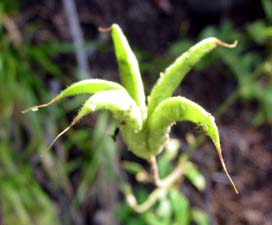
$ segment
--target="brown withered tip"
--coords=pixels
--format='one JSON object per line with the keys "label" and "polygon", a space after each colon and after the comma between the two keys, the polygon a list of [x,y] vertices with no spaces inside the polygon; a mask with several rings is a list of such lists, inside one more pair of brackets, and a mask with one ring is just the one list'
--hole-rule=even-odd
{"label": "brown withered tip", "polygon": [[101,32],[107,32],[111,31],[112,27],[111,29],[111,25],[110,27],[100,27],[97,29]]}
{"label": "brown withered tip", "polygon": [[49,150],[60,137],[65,133],[78,122],[78,119],[77,118],[73,118],[75,119],[70,123],[71,124],[67,127],[57,135],[49,145],[47,149]]}
{"label": "brown withered tip", "polygon": [[29,112],[30,111],[37,111],[41,108],[47,107],[48,106],[56,102],[57,101],[59,100],[55,97],[56,98],[54,98],[50,101],[47,103],[39,105],[34,106],[27,109],[21,111],[21,113],[22,113],[24,114]]}
{"label": "brown withered tip", "polygon": [[226,43],[218,39],[217,38],[216,43],[217,45],[229,48],[234,48],[238,45],[238,41],[236,40],[232,43],[228,44],[230,43]]}
{"label": "brown withered tip", "polygon": [[233,188],[236,194],[239,194],[239,192],[236,186],[229,173],[225,164],[222,153],[221,149],[218,149],[218,153],[221,164],[225,173]]}

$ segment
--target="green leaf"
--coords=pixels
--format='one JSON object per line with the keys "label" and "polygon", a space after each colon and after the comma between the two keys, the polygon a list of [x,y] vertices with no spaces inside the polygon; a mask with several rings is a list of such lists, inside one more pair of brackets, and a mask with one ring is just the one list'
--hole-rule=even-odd
{"label": "green leaf", "polygon": [[116,24],[113,24],[111,28],[113,41],[114,42],[115,52],[117,60],[120,73],[121,81],[122,84],[126,89],[132,98],[136,101],[137,105],[141,108],[142,113],[144,113],[146,109],[145,100],[145,96],[143,84],[141,76],[137,59],[130,47],[128,42],[120,27]]}
{"label": "green leaf", "polygon": [[156,210],[156,214],[157,214],[159,219],[161,220],[159,221],[166,221],[166,222],[171,220],[172,211],[171,206],[170,200],[166,197],[165,198],[161,198],[158,203],[158,206]]}
{"label": "green leaf", "polygon": [[272,36],[272,26],[267,26],[262,20],[258,20],[248,25],[247,30],[249,34],[257,44],[266,44],[264,43],[268,40],[271,40]]}
{"label": "green leaf", "polygon": [[56,140],[66,132],[73,126],[82,118],[88,114],[99,110],[104,109],[108,110],[112,112],[113,116],[118,122],[120,127],[126,128],[135,132],[139,131],[142,127],[142,117],[141,113],[134,100],[129,96],[127,92],[119,90],[105,90],[107,91],[102,91],[95,94],[88,99],[84,104],[70,125],[65,129],[58,135],[49,146],[49,148],[54,144]]}
{"label": "green leaf", "polygon": [[172,94],[189,71],[201,58],[212,50],[218,45],[231,48],[237,46],[237,41],[232,44],[227,44],[222,42],[214,37],[209,38],[205,39],[198,43],[192,47],[186,52],[176,59],[176,61],[167,68],[164,73],[161,73],[160,77],[152,90],[150,95],[148,99],[148,115],[150,115],[161,101],[173,95]]}
{"label": "green leaf", "polygon": [[48,103],[32,107],[21,112],[25,113],[32,110],[33,111],[37,111],[39,108],[46,107],[66,97],[82,94],[93,94],[101,91],[108,90],[121,90],[125,91],[125,90],[120,84],[110,81],[108,81],[100,79],[86,79],[88,80],[84,80],[74,83],[70,86],[65,89]]}
{"label": "green leaf", "polygon": [[173,210],[174,214],[174,224],[177,225],[189,225],[190,217],[189,212],[190,214],[190,208],[188,199],[181,193],[175,189],[171,189],[169,193],[169,196]]}
{"label": "green leaf", "polygon": [[133,215],[133,212],[131,208],[124,204],[118,204],[116,208],[116,210],[115,214],[119,221],[125,223],[127,223],[129,221],[130,217],[134,216]]}
{"label": "green leaf", "polygon": [[145,213],[143,217],[144,217],[145,221],[145,225],[169,225],[168,220],[160,218],[159,216],[151,211],[151,212],[149,211]]}
{"label": "green leaf", "polygon": [[161,150],[160,148],[165,142],[168,137],[168,133],[170,128],[175,122],[180,121],[187,121],[192,122],[196,124],[201,127],[203,131],[213,142],[215,146],[221,162],[223,168],[226,174],[234,188],[235,192],[238,193],[238,192],[228,172],[224,162],[221,150],[219,134],[218,129],[215,123],[214,117],[199,105],[183,97],[173,97],[165,100],[160,103],[156,108],[150,117],[148,121],[148,126],[150,131],[149,144],[151,149],[157,149]]}
{"label": "green leaf", "polygon": [[210,225],[210,221],[208,216],[207,213],[206,213],[201,210],[197,209],[193,209],[192,212],[192,220],[198,225]]}
{"label": "green leaf", "polygon": [[123,161],[122,165],[122,169],[123,168],[128,172],[134,174],[145,172],[145,168],[140,164],[135,162],[127,161]]}
{"label": "green leaf", "polygon": [[205,178],[198,169],[192,162],[187,161],[186,164],[185,177],[190,180],[191,183],[199,190],[204,190],[206,184],[205,179]]}

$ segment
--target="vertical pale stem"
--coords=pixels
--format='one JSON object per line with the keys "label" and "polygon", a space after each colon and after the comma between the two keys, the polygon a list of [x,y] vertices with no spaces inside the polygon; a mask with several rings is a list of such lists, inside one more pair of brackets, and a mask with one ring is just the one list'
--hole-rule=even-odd
{"label": "vertical pale stem", "polygon": [[77,62],[79,67],[79,73],[78,78],[81,80],[86,78],[88,73],[89,78],[90,76],[88,62],[88,57],[86,51],[83,46],[84,40],[78,17],[74,0],[63,0],[64,7],[71,35],[75,46]]}

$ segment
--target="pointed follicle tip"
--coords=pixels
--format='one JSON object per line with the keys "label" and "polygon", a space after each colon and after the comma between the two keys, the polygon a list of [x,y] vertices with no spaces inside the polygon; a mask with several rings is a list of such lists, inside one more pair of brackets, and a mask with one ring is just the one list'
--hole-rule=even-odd
{"label": "pointed follicle tip", "polygon": [[110,27],[100,27],[97,29],[101,32],[107,32],[111,31],[112,28]]}
{"label": "pointed follicle tip", "polygon": [[39,107],[35,106],[30,108],[29,108],[25,110],[24,110],[20,112],[24,114],[30,111],[34,111],[32,112],[38,111]]}
{"label": "pointed follicle tip", "polygon": [[74,119],[71,124],[58,134],[53,140],[50,144],[47,149],[49,150],[60,137],[65,133],[73,126],[78,122],[78,119]]}
{"label": "pointed follicle tip", "polygon": [[222,46],[228,48],[234,48],[238,45],[238,41],[236,40],[232,43],[226,43],[218,39],[217,38],[216,43],[217,45]]}
{"label": "pointed follicle tip", "polygon": [[224,171],[230,182],[236,194],[239,194],[238,190],[228,171],[224,161],[221,149],[218,149],[219,158]]}
{"label": "pointed follicle tip", "polygon": [[33,112],[37,111],[41,108],[46,107],[52,104],[58,100],[55,98],[53,99],[49,102],[44,104],[34,106],[27,109],[21,111],[21,113],[25,114],[26,113],[30,111],[34,111]]}

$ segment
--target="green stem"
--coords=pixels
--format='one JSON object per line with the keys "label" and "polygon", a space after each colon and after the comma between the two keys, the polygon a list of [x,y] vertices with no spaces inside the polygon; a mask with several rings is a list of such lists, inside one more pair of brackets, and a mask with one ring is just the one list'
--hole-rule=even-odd
{"label": "green stem", "polygon": [[177,166],[172,172],[172,173],[165,178],[164,179],[160,179],[159,172],[155,156],[152,156],[150,160],[152,175],[153,180],[156,186],[160,187],[161,188],[169,189],[172,186],[180,179],[181,179],[185,169],[183,165],[184,165],[184,161],[182,160],[181,159]]}
{"label": "green stem", "polygon": [[148,197],[146,200],[146,201],[141,204],[138,203],[137,200],[134,195],[130,186],[127,186],[125,193],[125,195],[127,203],[135,212],[142,213],[146,211],[152,207],[157,201],[160,198],[166,195],[167,193],[167,189],[163,188],[158,188],[153,191]]}
{"label": "green stem", "polygon": [[157,201],[159,199],[167,194],[169,189],[179,181],[182,179],[186,168],[184,166],[184,157],[180,159],[178,165],[169,176],[161,180],[159,176],[159,172],[155,156],[152,156],[149,161],[151,165],[151,168],[152,178],[154,182],[158,187],[154,190],[142,204],[139,204],[134,194],[133,194],[131,186],[127,185],[126,186],[124,190],[124,192],[126,199],[128,205],[135,211],[139,213],[142,213],[146,211],[152,207]]}

